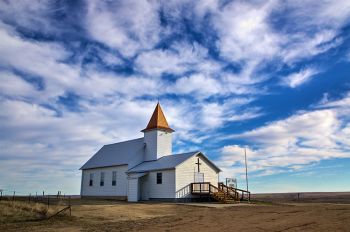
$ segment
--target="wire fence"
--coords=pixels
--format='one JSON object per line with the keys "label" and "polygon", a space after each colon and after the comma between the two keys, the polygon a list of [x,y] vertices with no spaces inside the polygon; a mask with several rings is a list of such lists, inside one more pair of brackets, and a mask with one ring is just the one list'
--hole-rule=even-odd
{"label": "wire fence", "polygon": [[47,207],[47,212],[50,208],[56,210],[50,215],[46,215],[46,220],[64,212],[68,211],[71,217],[71,196],[63,194],[59,191],[55,194],[47,194],[43,190],[39,195],[36,191],[34,195],[31,193],[27,194],[20,192],[13,191],[0,189],[0,202],[3,201],[21,202],[31,204],[36,204],[36,203],[44,205]]}

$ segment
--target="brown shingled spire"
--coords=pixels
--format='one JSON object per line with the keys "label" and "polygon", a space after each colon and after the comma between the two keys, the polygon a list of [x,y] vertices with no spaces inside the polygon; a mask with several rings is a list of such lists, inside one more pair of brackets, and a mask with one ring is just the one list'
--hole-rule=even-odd
{"label": "brown shingled spire", "polygon": [[141,131],[144,132],[155,129],[161,129],[170,132],[174,132],[174,130],[170,128],[165,117],[159,102],[158,102],[150,120],[146,128]]}

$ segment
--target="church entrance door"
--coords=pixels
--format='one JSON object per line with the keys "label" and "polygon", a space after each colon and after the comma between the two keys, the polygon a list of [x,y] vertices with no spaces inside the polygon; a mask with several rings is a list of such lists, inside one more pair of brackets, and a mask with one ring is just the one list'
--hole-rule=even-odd
{"label": "church entrance door", "polygon": [[141,200],[149,200],[149,185],[148,176],[149,176],[147,173],[147,175],[140,177],[140,194],[141,192],[140,196]]}

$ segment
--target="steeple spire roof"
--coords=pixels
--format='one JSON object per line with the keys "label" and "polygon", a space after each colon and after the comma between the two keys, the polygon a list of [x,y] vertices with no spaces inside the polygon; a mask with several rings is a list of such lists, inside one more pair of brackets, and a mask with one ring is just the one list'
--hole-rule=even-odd
{"label": "steeple spire roof", "polygon": [[159,102],[158,102],[150,120],[146,128],[141,131],[143,132],[155,129],[161,129],[170,132],[174,132],[174,130],[170,128],[165,117]]}

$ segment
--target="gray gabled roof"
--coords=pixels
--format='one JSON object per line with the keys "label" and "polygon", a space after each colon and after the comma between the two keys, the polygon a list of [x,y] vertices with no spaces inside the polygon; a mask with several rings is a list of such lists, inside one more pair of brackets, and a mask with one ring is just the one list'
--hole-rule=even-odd
{"label": "gray gabled roof", "polygon": [[156,160],[152,161],[146,161],[130,169],[129,169],[127,173],[134,173],[151,171],[158,170],[174,169],[174,168],[193,156],[200,154],[201,155],[218,171],[222,171],[214,164],[203,154],[199,151],[195,151],[193,152],[184,153],[180,154],[176,154],[167,156],[164,156]]}
{"label": "gray gabled roof", "polygon": [[92,157],[80,168],[81,170],[102,167],[114,166],[119,165],[126,165],[132,163],[137,157],[135,156],[142,154],[141,152],[144,148],[144,138],[141,138],[122,142],[113,144],[105,145]]}

